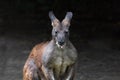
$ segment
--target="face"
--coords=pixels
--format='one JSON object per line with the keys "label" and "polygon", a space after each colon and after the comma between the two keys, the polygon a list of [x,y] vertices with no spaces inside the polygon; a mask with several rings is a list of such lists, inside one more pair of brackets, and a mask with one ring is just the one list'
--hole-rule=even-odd
{"label": "face", "polygon": [[63,48],[68,40],[69,38],[69,31],[66,27],[65,29],[62,25],[58,27],[54,27],[52,31],[52,36],[56,43],[58,47],[59,47]]}
{"label": "face", "polygon": [[56,18],[52,12],[50,12],[49,15],[50,18],[52,23],[53,28],[52,31],[52,37],[54,40],[56,44],[59,48],[63,48],[66,44],[69,38],[69,31],[70,21],[72,17],[72,13],[71,12],[67,12],[66,17],[65,15],[65,20],[64,18],[62,22],[61,22]]}

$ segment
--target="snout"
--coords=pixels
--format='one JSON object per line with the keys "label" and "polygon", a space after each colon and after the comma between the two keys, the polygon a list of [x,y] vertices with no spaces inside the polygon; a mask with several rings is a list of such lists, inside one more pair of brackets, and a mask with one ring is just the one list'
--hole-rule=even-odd
{"label": "snout", "polygon": [[63,46],[65,42],[63,41],[58,41],[58,44],[61,46]]}
{"label": "snout", "polygon": [[59,33],[56,38],[56,42],[57,46],[62,48],[63,47],[65,46],[66,41],[66,37],[64,33],[63,32],[59,32]]}

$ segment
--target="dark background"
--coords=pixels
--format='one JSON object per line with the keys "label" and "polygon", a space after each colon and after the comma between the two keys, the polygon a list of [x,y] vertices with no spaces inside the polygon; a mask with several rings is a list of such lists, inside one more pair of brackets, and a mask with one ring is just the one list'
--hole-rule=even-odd
{"label": "dark background", "polygon": [[119,0],[113,0],[115,1],[107,0],[0,0],[0,62],[0,80],[22,80],[22,69],[31,49],[37,44],[43,41],[46,41],[51,39],[51,30],[52,28],[50,20],[48,16],[48,12],[52,10],[55,14],[57,18],[61,21],[64,17],[67,11],[69,11],[73,12],[73,18],[71,22],[70,33],[70,39],[77,49],[79,54],[78,63],[78,68],[76,78],[76,80],[120,80],[120,36],[119,38],[120,32],[120,4]]}

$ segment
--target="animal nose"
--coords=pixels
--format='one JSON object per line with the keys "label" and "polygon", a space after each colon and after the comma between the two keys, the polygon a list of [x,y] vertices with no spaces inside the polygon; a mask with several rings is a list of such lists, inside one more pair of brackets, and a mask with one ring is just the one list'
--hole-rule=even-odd
{"label": "animal nose", "polygon": [[64,41],[59,41],[58,44],[62,46],[63,44],[64,46]]}

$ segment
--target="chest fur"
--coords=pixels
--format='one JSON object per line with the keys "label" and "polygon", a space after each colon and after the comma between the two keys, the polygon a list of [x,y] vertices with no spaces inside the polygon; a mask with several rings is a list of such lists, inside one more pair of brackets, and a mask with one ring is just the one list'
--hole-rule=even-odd
{"label": "chest fur", "polygon": [[71,65],[74,64],[75,61],[75,57],[73,55],[74,53],[75,52],[69,49],[63,49],[65,50],[59,49],[55,49],[52,53],[52,57],[50,59],[50,65],[54,70],[57,75],[61,75],[65,73],[67,68]]}

